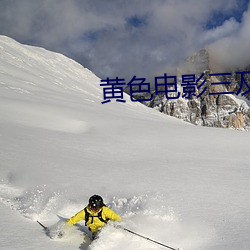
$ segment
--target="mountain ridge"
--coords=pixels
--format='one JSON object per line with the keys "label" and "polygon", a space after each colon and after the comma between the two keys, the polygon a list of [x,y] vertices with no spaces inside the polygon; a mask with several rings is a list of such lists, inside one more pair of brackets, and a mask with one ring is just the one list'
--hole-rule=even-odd
{"label": "mountain ridge", "polygon": [[[180,94],[180,99],[167,99],[165,94],[155,94],[155,90],[152,92],[154,95],[152,100],[142,102],[146,105],[168,115],[176,117],[193,124],[202,126],[226,128],[249,130],[250,124],[250,110],[248,105],[250,94],[246,94],[245,98],[234,94],[225,94],[228,92],[235,93],[239,90],[241,81],[239,75],[236,75],[237,70],[230,72],[215,72],[208,49],[201,49],[201,50],[189,57],[181,64],[176,68],[177,82],[177,90]],[[185,98],[183,86],[183,76],[190,76],[195,75],[195,87],[189,99]],[[230,86],[227,84],[223,84],[223,82],[230,82]],[[247,89],[244,85],[242,90]],[[200,76],[204,76],[201,79]],[[229,75],[224,75],[225,73]]]}

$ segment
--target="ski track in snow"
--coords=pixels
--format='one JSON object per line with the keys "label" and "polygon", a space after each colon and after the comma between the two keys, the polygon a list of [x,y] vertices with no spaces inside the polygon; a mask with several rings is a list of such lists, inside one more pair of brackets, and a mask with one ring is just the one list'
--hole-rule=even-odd
{"label": "ski track in snow", "polygon": [[[80,133],[84,133],[90,130],[91,128],[87,122],[70,117],[65,114],[62,109],[54,108],[53,109],[47,105],[41,105],[33,104],[31,107],[30,103],[10,101],[6,100],[4,102],[2,101],[0,108],[0,113],[4,113],[4,109],[8,108],[9,112],[2,117],[2,121],[14,122],[18,124],[24,125],[30,127],[44,129],[61,132],[71,133],[76,134]],[[20,107],[23,110],[20,113]]]}

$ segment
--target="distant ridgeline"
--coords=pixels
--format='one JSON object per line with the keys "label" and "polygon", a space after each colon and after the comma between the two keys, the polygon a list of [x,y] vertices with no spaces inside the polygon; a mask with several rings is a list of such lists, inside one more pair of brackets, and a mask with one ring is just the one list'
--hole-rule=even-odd
{"label": "distant ridgeline", "polygon": [[[250,103],[250,67],[243,69],[239,69],[234,71],[220,72],[214,72],[213,68],[211,64],[208,51],[203,49],[197,53],[186,59],[184,63],[178,67],[176,74],[176,83],[174,78],[165,79],[165,85],[162,83],[151,87],[151,93],[143,92],[139,95],[132,97],[139,100],[144,104],[168,115],[176,117],[196,125],[247,130],[250,128],[250,110],[247,103]],[[131,94],[128,89],[125,91]]]}

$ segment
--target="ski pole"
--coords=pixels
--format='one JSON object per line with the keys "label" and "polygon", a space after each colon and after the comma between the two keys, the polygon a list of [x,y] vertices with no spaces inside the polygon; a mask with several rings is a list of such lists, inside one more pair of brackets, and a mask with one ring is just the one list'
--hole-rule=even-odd
{"label": "ski pole", "polygon": [[37,223],[43,227],[45,229],[43,230],[48,230],[48,228],[42,224],[42,223],[37,220]]}
{"label": "ski pole", "polygon": [[174,248],[166,245],[162,243],[156,241],[144,236],[130,230],[125,228],[121,228],[124,230],[130,233],[145,239],[152,242],[167,248],[173,250],[181,250],[178,248]]}

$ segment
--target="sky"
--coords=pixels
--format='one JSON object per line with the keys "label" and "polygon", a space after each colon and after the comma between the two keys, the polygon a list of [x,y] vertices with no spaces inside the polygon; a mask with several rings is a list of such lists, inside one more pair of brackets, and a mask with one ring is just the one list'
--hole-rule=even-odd
{"label": "sky", "polygon": [[109,77],[118,77],[130,81],[134,75],[139,77],[152,78],[167,73],[188,56],[202,48],[210,48],[211,54],[216,65],[224,65],[231,67],[244,67],[250,63],[250,56],[245,52],[250,50],[250,13],[249,0],[154,0],[74,0],[70,1],[64,0],[46,0],[42,1],[24,0],[0,0],[0,34],[9,36],[22,43],[39,46],[61,53],[72,58],[91,70],[102,79]]}

